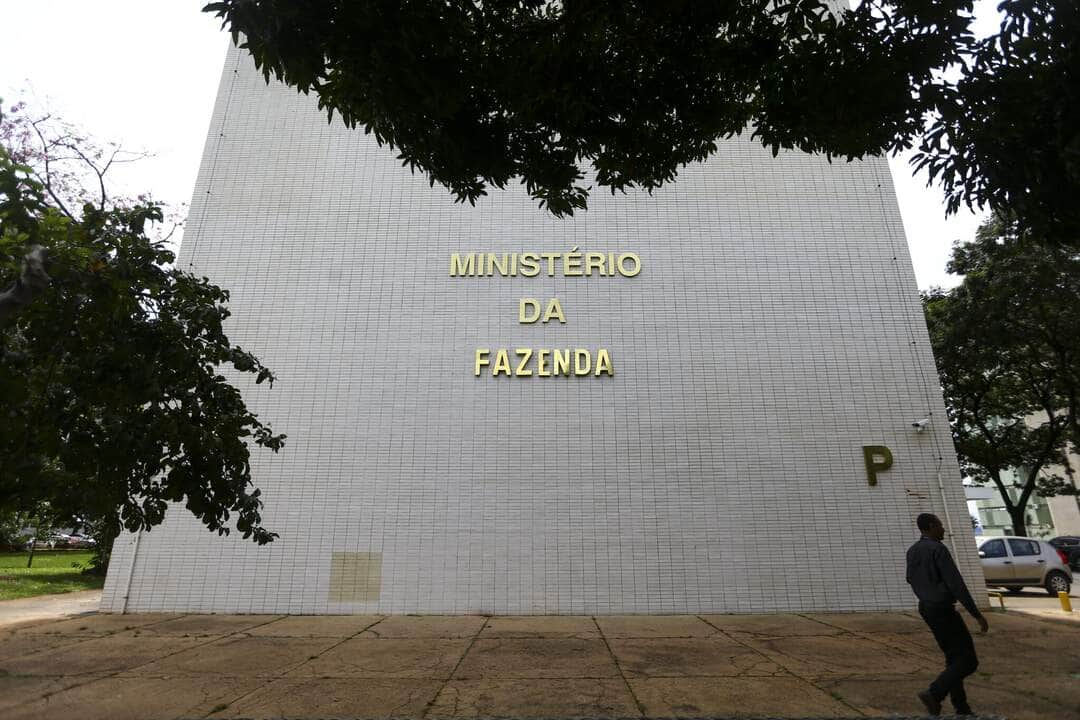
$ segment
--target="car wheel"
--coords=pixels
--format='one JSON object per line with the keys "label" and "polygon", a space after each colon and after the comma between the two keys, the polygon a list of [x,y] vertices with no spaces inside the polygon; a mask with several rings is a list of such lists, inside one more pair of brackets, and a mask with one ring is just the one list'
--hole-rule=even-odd
{"label": "car wheel", "polygon": [[1047,576],[1045,583],[1045,587],[1047,591],[1051,596],[1055,596],[1060,592],[1068,593],[1070,590],[1070,583],[1068,577],[1064,574],[1055,570]]}

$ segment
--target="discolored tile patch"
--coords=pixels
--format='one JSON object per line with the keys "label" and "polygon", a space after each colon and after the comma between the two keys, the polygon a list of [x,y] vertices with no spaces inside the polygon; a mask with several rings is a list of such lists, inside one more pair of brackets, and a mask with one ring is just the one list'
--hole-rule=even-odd
{"label": "discolored tile patch", "polygon": [[729,634],[735,633],[765,637],[815,636],[841,634],[843,630],[794,614],[778,614],[774,615],[701,615],[703,620]]}
{"label": "discolored tile patch", "polygon": [[33,618],[31,619],[19,620],[0,626],[0,632],[6,633],[11,632],[25,632],[29,631],[34,632],[46,626],[59,622],[54,618]]}
{"label": "discolored tile patch", "polygon": [[7,717],[7,712],[17,706],[33,702],[40,699],[45,695],[50,695],[77,684],[85,682],[85,678],[70,676],[63,677],[47,676],[9,676],[0,674],[0,716]]}
{"label": "discolored tile patch", "polygon": [[376,615],[331,615],[327,616],[290,616],[243,631],[244,633],[256,637],[332,637],[343,639],[350,637],[380,622],[386,616]]}
{"label": "discolored tile patch", "polygon": [[1013,688],[1004,687],[999,684],[983,686],[975,685],[968,689],[969,700],[979,712],[1007,718],[1011,720],[1046,720],[1050,718],[1057,720],[1080,720],[1080,708],[1073,706],[1067,707],[1046,701],[1041,698],[1030,695],[1022,688],[1018,691]]}
{"label": "discolored tile patch", "polygon": [[850,677],[827,678],[818,681],[818,686],[863,712],[872,715],[885,715],[893,713],[917,715],[925,712],[915,693],[927,688],[935,673],[929,672],[919,674],[891,676],[886,678]]}
{"label": "discolored tile patch", "polygon": [[487,616],[389,616],[375,626],[365,631],[363,635],[384,638],[465,638],[477,635],[487,620]]}
{"label": "discolored tile patch", "polygon": [[426,718],[474,717],[478,716],[527,718],[590,717],[630,717],[638,715],[638,709],[625,683],[618,679],[531,679],[527,680],[451,680],[441,691]]}
{"label": "discolored tile patch", "polygon": [[237,636],[202,643],[198,646],[156,661],[138,669],[138,675],[159,677],[212,675],[222,677],[276,677],[322,653],[340,641],[332,638],[260,638]]}
{"label": "discolored tile patch", "polygon": [[87,639],[74,645],[56,647],[16,658],[4,658],[0,670],[14,675],[78,676],[85,675],[106,675],[138,667],[170,654],[184,651],[202,642],[195,638],[165,638],[135,637],[119,634]]}
{"label": "discolored tile patch", "polygon": [[909,654],[915,655],[932,664],[936,663],[942,656],[941,652],[929,630],[924,633],[864,633],[864,637],[887,648]]}
{"label": "discolored tile patch", "polygon": [[628,677],[664,677],[697,676],[728,677],[741,675],[758,676],[767,676],[787,673],[781,667],[752,649],[724,637],[710,638],[613,639],[608,642],[624,675]]}
{"label": "discolored tile patch", "polygon": [[[1025,696],[1060,707],[1059,717],[1072,713],[1072,717],[1080,718],[1080,673],[1061,673],[1050,670],[1026,676],[1022,679],[993,677],[986,679],[977,676],[967,682],[970,696],[980,696],[987,692],[994,703],[999,701],[994,693],[1007,689],[1012,689],[1015,696]],[[1011,717],[1015,710],[1002,710],[995,711],[1005,716]],[[999,702],[1004,702],[1004,697]]]}
{"label": "discolored tile patch", "polygon": [[897,674],[908,674],[920,671],[926,667],[926,659],[858,637],[847,635],[815,637],[807,636],[776,639],[751,639],[744,641],[751,647],[760,651],[785,669],[801,676],[814,677],[833,674],[850,675]]}
{"label": "discolored tile patch", "polygon": [[[973,636],[980,664],[978,672],[984,674],[1011,676],[1030,674],[1033,667],[1041,667],[1061,673],[1080,673],[1080,632],[1064,632],[1046,636],[1034,636],[1021,633],[991,629],[985,636],[977,633]],[[1049,657],[1054,659],[1048,663]]]}
{"label": "discolored tile patch", "polygon": [[927,627],[924,621],[916,614],[901,612],[865,612],[861,613],[823,613],[805,614],[806,618],[827,625],[839,628],[848,632],[886,632],[899,634],[927,632]]}
{"label": "discolored tile patch", "polygon": [[211,715],[212,718],[373,718],[408,717],[419,718],[438,692],[442,682],[435,680],[402,680],[366,679],[362,682],[343,682],[339,680],[305,679],[281,679],[270,683]]}
{"label": "discolored tile patch", "polygon": [[596,620],[605,638],[648,638],[671,637],[706,637],[716,634],[716,629],[695,616],[685,615],[663,616],[631,615],[627,616],[597,616]]}
{"label": "discolored tile patch", "polygon": [[260,684],[258,680],[215,677],[199,679],[174,677],[169,679],[146,678],[106,678],[60,692],[43,699],[5,711],[5,720],[139,720],[154,720],[179,717],[201,717],[216,707],[249,692]]}
{"label": "discolored tile patch", "polygon": [[1050,653],[1058,659],[1059,669],[1080,670],[1080,623],[1075,627],[1043,623],[1027,632],[1006,630],[992,628],[988,635],[974,634],[977,645],[982,641],[995,640],[1003,637],[1012,639],[1024,646],[1024,653]]}
{"label": "discolored tile patch", "polygon": [[[1022,635],[1039,634],[1045,630],[1052,631],[1061,629],[1059,624],[1045,622],[1023,613],[1010,611],[1003,612],[993,611],[984,613],[989,623],[991,632],[1005,631]],[[977,632],[977,625],[964,611],[959,612],[969,628],[973,633]],[[1079,624],[1072,632],[1080,632]]]}
{"label": "discolored tile patch", "polygon": [[46,621],[28,626],[14,628],[18,634],[40,635],[95,636],[105,635],[140,628],[144,628],[182,617],[180,613],[140,613],[138,614],[95,614],[54,621]]}
{"label": "discolored tile patch", "polygon": [[604,642],[598,639],[478,639],[472,645],[454,675],[454,679],[483,679],[492,678],[507,679],[530,678],[609,678],[619,676],[618,670]]}
{"label": "discolored tile patch", "polygon": [[[992,624],[989,634],[972,633],[980,664],[977,675],[984,678],[995,676],[1020,676],[1031,677],[1031,668],[1044,667],[1063,674],[1080,673],[1080,632],[1053,632],[1042,635],[1036,622],[1036,627],[1004,628]],[[943,655],[928,629],[922,633],[895,634],[891,633],[864,633],[865,637],[887,646],[922,658],[925,667],[936,672],[942,668],[944,663]],[[1052,657],[1053,661],[1048,664],[1047,659]]]}
{"label": "discolored tile patch", "polygon": [[501,616],[490,618],[479,637],[484,638],[572,638],[584,639],[595,638],[601,636],[596,623],[591,616]]}
{"label": "discolored tile patch", "polygon": [[0,671],[13,672],[12,668],[17,668],[19,660],[24,657],[39,652],[65,647],[72,647],[94,637],[77,635],[28,635],[8,634],[0,637]]}
{"label": "discolored tile patch", "polygon": [[289,677],[359,678],[449,678],[470,643],[469,639],[453,639],[377,638],[359,636],[342,643],[290,672]]}
{"label": "discolored tile patch", "polygon": [[[872,715],[907,714],[915,715],[923,712],[922,706],[915,694],[927,687],[934,676],[933,671],[920,676],[908,676],[831,678],[820,681],[821,687],[866,714]],[[1071,708],[1028,694],[1026,687],[1005,685],[998,683],[980,683],[969,680],[965,683],[970,704],[978,713],[1006,717],[1012,720],[1051,718],[1058,720],[1077,720],[1080,716],[1075,705]],[[947,700],[943,712],[948,713],[953,709]]]}
{"label": "discolored tile patch", "polygon": [[646,717],[703,717],[708,716],[731,717],[763,716],[830,717],[857,717],[861,714],[805,680],[789,677],[764,678],[650,678],[632,679],[628,681],[636,697],[643,704]]}
{"label": "discolored tile patch", "polygon": [[189,614],[165,622],[152,624],[136,629],[141,633],[174,636],[207,636],[226,635],[246,631],[272,622],[286,616],[278,615],[229,615]]}

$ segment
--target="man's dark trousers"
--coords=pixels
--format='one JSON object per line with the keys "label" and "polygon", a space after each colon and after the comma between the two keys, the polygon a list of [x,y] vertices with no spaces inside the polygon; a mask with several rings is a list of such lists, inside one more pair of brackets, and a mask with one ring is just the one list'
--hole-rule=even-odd
{"label": "man's dark trousers", "polygon": [[970,712],[962,680],[978,668],[978,660],[972,638],[962,618],[953,606],[941,607],[928,606],[920,603],[919,611],[932,632],[938,644],[945,656],[946,668],[930,686],[930,691],[936,700],[942,702],[948,695],[957,713]]}

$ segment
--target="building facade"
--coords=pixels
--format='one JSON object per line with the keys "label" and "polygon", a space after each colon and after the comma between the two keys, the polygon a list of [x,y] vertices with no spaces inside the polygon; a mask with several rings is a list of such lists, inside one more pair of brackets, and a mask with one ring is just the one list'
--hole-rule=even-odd
{"label": "building facade", "polygon": [[[1051,538],[1060,535],[1080,535],[1080,495],[1061,495],[1042,497],[1034,493],[1028,499],[1026,510],[1027,534],[1032,537]],[[971,500],[972,489],[968,489],[969,511],[974,508],[982,535],[1013,535],[1013,523],[999,489],[992,484],[979,488],[979,499]],[[1071,450],[1067,455],[1068,466],[1051,466],[1039,475],[1070,479],[1075,487],[1080,487],[1080,456]],[[1005,474],[1005,483],[1019,483],[1025,475],[1009,469]],[[1019,486],[1008,490],[1011,502],[1015,502],[1021,494]]]}
{"label": "building facade", "polygon": [[492,192],[473,206],[458,204],[364,134],[327,121],[312,98],[263,80],[247,57],[233,48],[227,58],[179,262],[232,291],[229,337],[261,358],[279,377],[273,388],[243,385],[247,403],[288,440],[282,453],[253,452],[252,473],[265,501],[264,524],[281,537],[266,548],[209,533],[180,507],[158,529],[118,539],[103,599],[104,610],[307,613],[681,613],[891,609],[913,605],[902,565],[918,512],[935,511],[951,526],[958,563],[975,589],[981,578],[921,308],[887,164],[882,158],[847,164],[789,151],[777,157],[745,137],[725,141],[710,161],[685,168],[676,182],[652,194],[594,192],[589,210],[567,220],[550,217],[519,189]]}

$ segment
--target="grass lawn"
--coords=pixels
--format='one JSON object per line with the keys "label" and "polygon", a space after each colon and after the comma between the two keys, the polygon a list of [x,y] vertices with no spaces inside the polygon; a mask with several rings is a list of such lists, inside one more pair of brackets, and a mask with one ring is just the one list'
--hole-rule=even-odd
{"label": "grass lawn", "polygon": [[0,553],[0,601],[43,595],[101,588],[104,582],[104,577],[81,574],[92,558],[92,552],[53,550],[55,551],[39,550],[34,553],[32,568],[26,568],[28,553]]}

